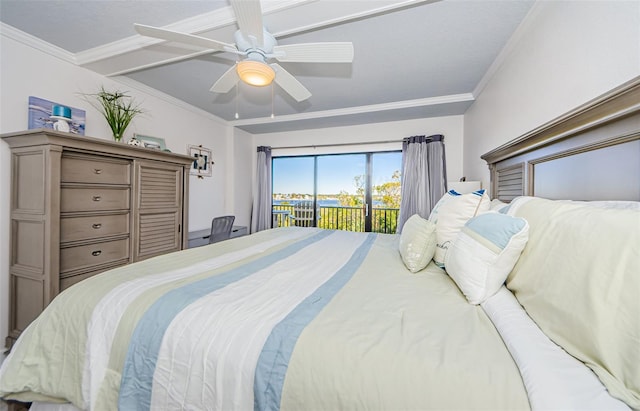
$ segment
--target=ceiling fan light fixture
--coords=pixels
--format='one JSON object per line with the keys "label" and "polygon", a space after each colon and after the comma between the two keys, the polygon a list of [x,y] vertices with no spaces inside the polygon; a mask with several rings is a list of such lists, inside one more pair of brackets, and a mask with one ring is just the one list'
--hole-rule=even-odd
{"label": "ceiling fan light fixture", "polygon": [[237,73],[241,80],[250,85],[257,86],[265,86],[271,84],[275,76],[275,71],[268,64],[253,60],[246,60],[238,62],[236,66]]}

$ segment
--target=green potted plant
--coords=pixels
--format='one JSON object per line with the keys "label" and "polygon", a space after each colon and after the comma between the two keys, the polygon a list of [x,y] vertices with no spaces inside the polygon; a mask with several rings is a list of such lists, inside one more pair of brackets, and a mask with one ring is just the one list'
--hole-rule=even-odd
{"label": "green potted plant", "polygon": [[115,141],[121,141],[125,130],[135,116],[144,112],[133,98],[124,92],[119,91],[109,92],[102,87],[98,93],[86,95],[95,99],[96,101],[90,100],[89,102],[102,113],[110,127]]}

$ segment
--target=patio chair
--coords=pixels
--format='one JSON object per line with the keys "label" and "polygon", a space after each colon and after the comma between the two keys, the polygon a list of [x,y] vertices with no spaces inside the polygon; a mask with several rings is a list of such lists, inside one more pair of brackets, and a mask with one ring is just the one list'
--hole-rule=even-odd
{"label": "patio chair", "polygon": [[313,201],[308,200],[304,200],[298,202],[293,209],[293,215],[289,218],[291,218],[295,226],[304,227],[314,227],[314,212]]}

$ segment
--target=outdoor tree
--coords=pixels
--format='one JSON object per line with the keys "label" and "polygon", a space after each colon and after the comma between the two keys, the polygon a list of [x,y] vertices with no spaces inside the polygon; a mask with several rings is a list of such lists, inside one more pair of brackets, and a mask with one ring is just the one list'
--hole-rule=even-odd
{"label": "outdoor tree", "polygon": [[342,189],[338,195],[338,200],[340,205],[344,207],[358,207],[364,204],[365,179],[365,175],[358,175],[354,177],[353,185],[354,183],[356,195],[351,194],[343,190]]}
{"label": "outdoor tree", "polygon": [[388,208],[400,208],[401,191],[400,170],[395,170],[392,175],[391,180],[381,184],[373,187],[374,190],[381,199],[382,203]]}

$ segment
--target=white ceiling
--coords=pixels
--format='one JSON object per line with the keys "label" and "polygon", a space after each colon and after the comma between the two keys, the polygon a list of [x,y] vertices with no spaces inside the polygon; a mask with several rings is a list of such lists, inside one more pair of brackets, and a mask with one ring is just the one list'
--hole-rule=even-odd
{"label": "white ceiling", "polygon": [[[349,64],[280,63],[312,93],[311,99],[298,103],[276,87],[252,87],[244,84],[226,94],[211,94],[210,87],[235,61],[235,55],[227,53],[214,53],[176,43],[168,43],[137,35],[133,28],[135,22],[200,35],[233,44],[234,14],[227,0],[110,0],[0,0],[0,19],[2,23],[64,50],[60,54],[69,61],[108,76],[116,76],[125,83],[138,82],[199,108],[251,133],[260,133],[462,114],[473,101],[473,93],[505,45],[533,4],[533,0],[444,0],[440,1],[326,0],[281,0],[261,1],[265,26],[283,44],[335,41],[352,41],[355,52],[354,62]],[[273,90],[275,118],[271,119]]]}

